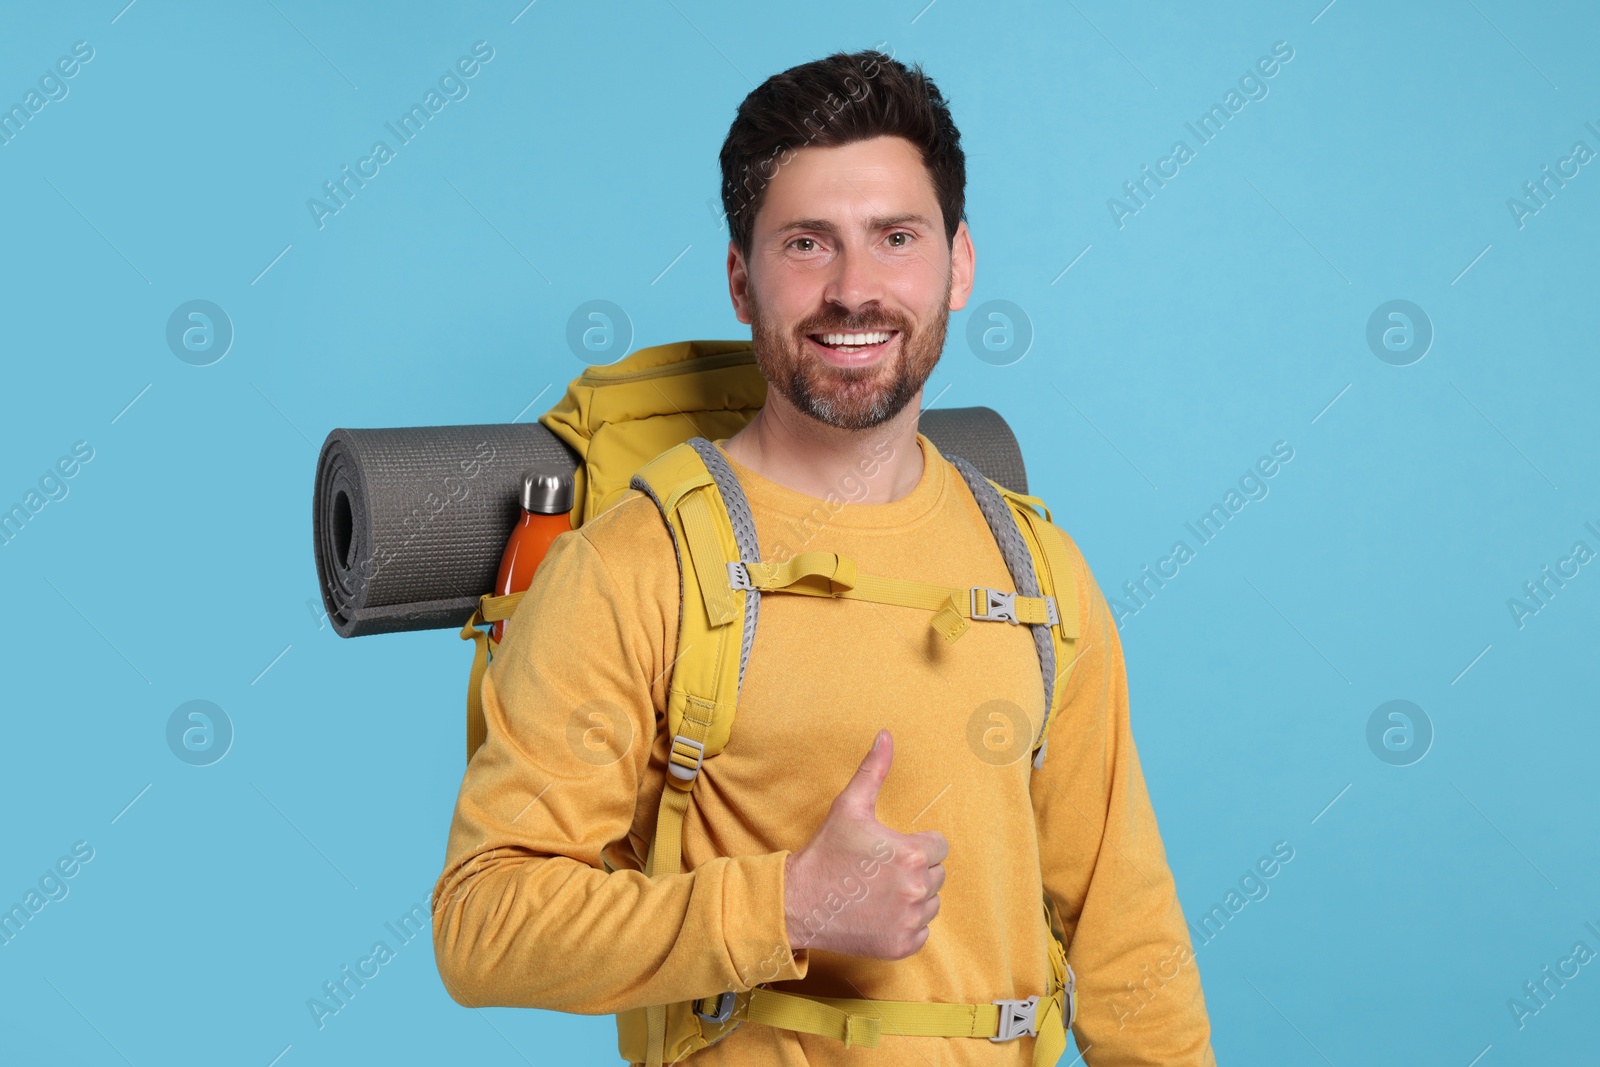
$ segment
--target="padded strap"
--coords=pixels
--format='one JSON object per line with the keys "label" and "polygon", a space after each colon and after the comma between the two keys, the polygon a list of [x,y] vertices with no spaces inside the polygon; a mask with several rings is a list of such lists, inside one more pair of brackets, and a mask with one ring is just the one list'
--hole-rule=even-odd
{"label": "padded strap", "polygon": [[[1046,734],[1060,702],[1069,676],[1078,656],[1077,648],[1079,603],[1076,578],[1060,532],[1049,521],[1049,510],[1039,499],[995,486],[1009,503],[1016,519],[1019,530],[1037,569],[1040,587],[1058,597],[1058,622],[1049,628],[1055,648],[1057,666],[1053,678],[1047,680],[1049,696],[1046,708],[1046,718],[1033,767],[1042,767],[1048,740]],[[1041,519],[1037,510],[1043,510],[1046,516]]]}
{"label": "padded strap", "polygon": [[[716,485],[727,515],[738,551],[736,558],[759,559],[761,555],[753,514],[742,487],[723,453],[711,442],[703,437],[693,437],[687,443],[699,456]],[[745,595],[737,685],[741,687],[750,653],[759,616],[760,591],[750,590]]]}
{"label": "padded strap", "polygon": [[[667,774],[650,849],[643,869],[646,876],[681,873],[684,824],[702,760],[720,751],[731,730],[758,597],[754,590],[735,591],[728,582],[726,564],[757,547],[747,505],[735,479],[719,477],[718,463],[697,446],[715,447],[698,438],[666,451],[639,470],[629,484],[655,501],[673,541],[680,574],[679,653],[668,688],[666,727],[670,734]],[[645,1008],[646,1065],[660,1067],[667,1046],[669,1004]],[[742,508],[744,522],[735,521]]]}
{"label": "padded strap", "polygon": [[[1029,506],[1014,508],[1031,539],[1036,563],[1043,562],[1039,569],[1041,581],[1055,591],[1059,599],[1059,622],[1055,628],[1061,640],[1072,641],[1079,638],[1077,589],[1071,563],[1059,533],[1050,524],[1048,518],[1042,519]],[[1007,492],[1007,496],[1017,500],[1025,501],[1034,499]]]}
{"label": "padded strap", "polygon": [[[1032,554],[1023,536],[1014,509],[1017,505],[1009,503],[998,484],[990,480],[962,456],[946,455],[947,459],[963,477],[998,546],[1018,592],[1032,596],[1041,594]],[[1031,632],[1041,669],[1041,680],[1047,717],[1054,698],[1056,672],[1056,642],[1049,630],[1040,626],[1033,626]],[[1043,745],[1044,734],[1041,729],[1039,745]]]}
{"label": "padded strap", "polygon": [[732,588],[724,578],[726,558],[717,532],[707,493],[692,493],[683,498],[678,506],[678,514],[682,522],[709,625],[713,627],[722,626],[734,621],[739,615]]}

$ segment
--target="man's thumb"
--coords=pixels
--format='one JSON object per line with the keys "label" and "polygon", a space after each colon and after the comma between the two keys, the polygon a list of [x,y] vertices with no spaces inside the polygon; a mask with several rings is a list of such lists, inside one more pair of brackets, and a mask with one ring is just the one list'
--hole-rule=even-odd
{"label": "man's thumb", "polygon": [[848,783],[842,795],[867,814],[875,816],[875,806],[879,790],[888,773],[893,758],[892,735],[886,730],[880,730],[875,738],[873,746],[865,756],[852,780]]}

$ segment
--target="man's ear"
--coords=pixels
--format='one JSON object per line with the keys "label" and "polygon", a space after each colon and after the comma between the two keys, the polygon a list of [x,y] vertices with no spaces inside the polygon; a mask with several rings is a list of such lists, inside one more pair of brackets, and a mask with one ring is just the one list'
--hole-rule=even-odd
{"label": "man's ear", "polygon": [[749,278],[747,264],[736,240],[730,239],[728,253],[727,267],[730,296],[738,322],[748,325],[752,323],[752,317],[750,313]]}
{"label": "man's ear", "polygon": [[966,222],[962,220],[958,225],[951,249],[951,282],[949,311],[961,310],[965,305],[973,288],[975,276],[975,251]]}

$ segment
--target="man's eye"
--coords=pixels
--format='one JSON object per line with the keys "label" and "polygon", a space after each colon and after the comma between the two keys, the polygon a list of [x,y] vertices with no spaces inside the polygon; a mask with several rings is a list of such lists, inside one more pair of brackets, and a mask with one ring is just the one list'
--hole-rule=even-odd
{"label": "man's eye", "polygon": [[912,235],[903,231],[890,234],[889,240],[893,243],[897,239],[905,239],[900,243],[894,244],[893,247],[905,247],[904,241],[908,241]]}
{"label": "man's eye", "polygon": [[[814,240],[809,238],[798,238],[791,242],[791,247],[802,245],[802,244],[810,246],[815,244]],[[809,246],[804,248],[796,249],[803,252],[812,251]]]}

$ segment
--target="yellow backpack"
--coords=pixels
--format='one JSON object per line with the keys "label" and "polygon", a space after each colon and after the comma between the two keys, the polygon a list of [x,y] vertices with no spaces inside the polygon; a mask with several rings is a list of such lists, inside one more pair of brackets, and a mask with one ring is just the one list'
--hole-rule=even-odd
{"label": "yellow backpack", "polygon": [[[711,440],[737,433],[764,403],[767,391],[748,341],[693,341],[639,350],[615,364],[591,368],[571,383],[563,400],[539,420],[578,453],[572,523],[576,528],[637,487],[656,502],[672,536],[681,572],[680,654],[670,681],[666,728],[672,736],[667,779],[645,875],[680,873],[683,824],[700,768],[727,745],[763,594],[776,593],[837,597],[928,609],[931,627],[952,643],[977,620],[1030,625],[1040,660],[1047,707],[1032,766],[1042,766],[1048,729],[1074,660],[1078,614],[1077,592],[1066,550],[1043,502],[990,481],[959,456],[945,456],[960,471],[996,537],[1017,589],[1013,591],[929,584],[862,574],[849,558],[818,550],[763,563],[749,507],[735,475]],[[618,1013],[619,1054],[631,1062],[670,1064],[717,1041],[745,1021],[837,1038],[847,1046],[877,1047],[882,1034],[977,1037],[1000,1041],[1035,1034],[1034,1067],[1056,1064],[1076,1010],[1075,984],[1048,895],[1043,895],[1052,977],[1045,994],[974,1005],[813,997],[764,987]],[[476,643],[467,699],[468,759],[486,737],[481,697],[482,676],[497,646],[484,626],[511,617],[523,593],[483,596],[460,636]]]}

